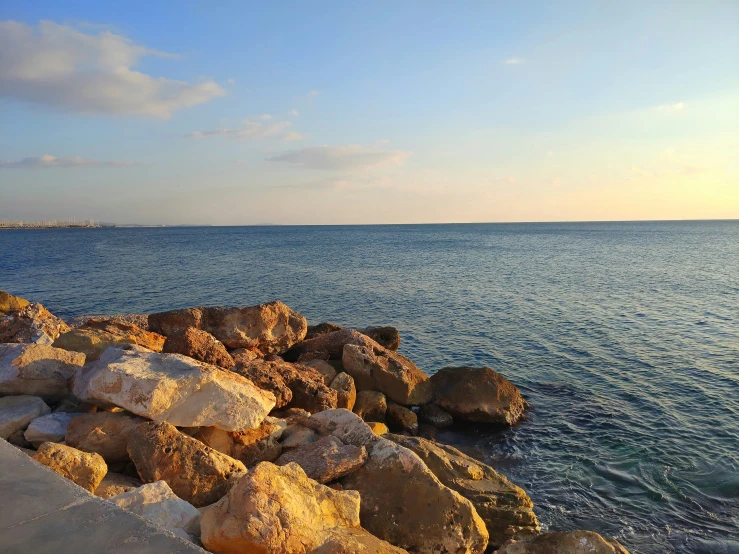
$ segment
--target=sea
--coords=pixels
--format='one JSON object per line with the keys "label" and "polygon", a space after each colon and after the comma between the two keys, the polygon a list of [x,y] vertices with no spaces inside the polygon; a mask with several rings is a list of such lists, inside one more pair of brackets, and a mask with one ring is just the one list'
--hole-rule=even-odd
{"label": "sea", "polygon": [[341,226],[200,227],[0,230],[0,288],[39,302],[60,316],[158,311],[200,305],[250,305],[278,299],[304,314],[311,324],[328,321],[346,326],[395,325],[402,335],[401,351],[429,374],[449,365],[491,366],[519,387],[531,406],[526,420],[508,431],[468,426],[441,437],[499,470],[530,493],[543,527],[550,530],[589,529],[617,538],[633,553],[739,553],[739,221]]}

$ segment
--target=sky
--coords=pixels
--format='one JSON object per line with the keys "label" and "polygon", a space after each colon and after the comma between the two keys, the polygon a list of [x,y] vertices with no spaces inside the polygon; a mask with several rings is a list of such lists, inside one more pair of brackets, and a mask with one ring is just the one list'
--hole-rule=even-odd
{"label": "sky", "polygon": [[713,1],[535,2],[419,1],[189,2],[11,1],[0,0],[0,220],[87,219],[123,224],[339,224],[702,219],[739,219],[739,1]]}

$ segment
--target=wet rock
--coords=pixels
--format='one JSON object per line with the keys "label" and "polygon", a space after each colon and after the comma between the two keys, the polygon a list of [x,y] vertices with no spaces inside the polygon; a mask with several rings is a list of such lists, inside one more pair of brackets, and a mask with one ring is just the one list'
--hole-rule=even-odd
{"label": "wet rock", "polygon": [[141,481],[137,478],[126,475],[115,473],[109,471],[102,480],[95,490],[93,495],[106,499],[116,496],[120,494],[134,490],[142,485]]}
{"label": "wet rock", "polygon": [[512,425],[523,418],[526,404],[518,389],[504,377],[488,367],[450,367],[439,370],[431,379],[436,404],[455,418],[464,421],[505,425]]}
{"label": "wet rock", "polygon": [[306,335],[304,340],[309,340],[318,336],[326,334],[331,332],[338,331],[344,328],[333,323],[328,322],[324,322],[317,325],[312,326],[308,326]]}
{"label": "wet rock", "polygon": [[346,445],[334,436],[329,435],[309,444],[282,454],[275,463],[281,466],[293,462],[297,463],[311,479],[323,484],[336,480],[356,470],[364,464],[367,458],[367,454],[364,446]]}
{"label": "wet rock", "polygon": [[134,463],[141,479],[146,483],[162,480],[166,481],[176,495],[197,507],[205,506],[215,502],[225,495],[231,487],[234,476],[245,472],[246,468],[242,463],[207,446],[201,442],[178,431],[174,426],[164,422],[148,422],[136,427],[130,437],[128,449],[129,456]]}
{"label": "wet rock", "polygon": [[282,449],[279,440],[286,426],[285,421],[270,417],[267,417],[258,428],[236,432],[229,432],[213,427],[202,427],[192,436],[216,450],[242,462],[245,466],[249,467],[263,461],[274,461],[281,455]]}
{"label": "wet rock", "polygon": [[133,324],[121,322],[117,323],[91,320],[83,326],[71,330],[59,336],[54,342],[53,346],[70,351],[83,352],[87,357],[87,362],[96,361],[108,347],[124,348],[130,345],[136,345],[154,352],[161,352],[166,338],[159,334],[143,330]]}
{"label": "wet rock", "polygon": [[73,379],[78,369],[85,364],[85,355],[80,353],[74,353],[47,345],[39,344],[0,344],[0,395],[28,395],[39,396],[49,401],[56,401],[69,394]]}
{"label": "wet rock", "polygon": [[145,421],[141,418],[125,412],[97,412],[76,417],[70,422],[66,432],[66,444],[86,452],[94,452],[100,454],[108,464],[116,462],[126,462],[129,458],[127,450],[129,438],[135,427]]}
{"label": "wet rock", "polygon": [[486,525],[490,537],[489,544],[494,548],[513,538],[520,538],[538,534],[540,527],[533,509],[533,503],[524,490],[514,484],[490,467],[466,455],[453,447],[428,441],[424,439],[387,434],[386,438],[412,451],[421,458],[434,475],[446,486],[456,491],[471,502]]}
{"label": "wet rock", "polygon": [[388,405],[385,417],[388,427],[395,432],[404,432],[414,435],[418,433],[418,419],[415,413],[404,407],[391,402]]}
{"label": "wet rock", "polygon": [[135,414],[157,421],[167,421],[178,426],[212,426],[234,431],[257,427],[274,406],[274,395],[256,388],[253,383],[238,375],[178,354],[158,354],[132,347],[129,351],[112,348],[105,351],[99,360],[87,365],[79,372],[74,384],[74,392],[77,397],[103,405],[119,406]]}
{"label": "wet rock", "polygon": [[250,307],[214,307],[192,308],[149,315],[149,325],[151,329],[166,335],[192,327],[206,331],[213,335],[227,347],[234,349],[243,348],[259,351],[264,355],[281,353],[303,339],[307,330],[307,323],[304,317],[281,302],[277,301]]}
{"label": "wet rock", "polygon": [[423,423],[430,425],[439,429],[449,428],[453,423],[453,417],[448,413],[435,404],[427,404],[422,406],[421,405],[418,415],[418,420]]}
{"label": "wet rock", "polygon": [[0,313],[0,343],[33,343],[51,345],[60,334],[69,331],[69,327],[59,318],[53,315],[40,304],[36,303],[30,303],[19,310]]}
{"label": "wet rock", "polygon": [[325,360],[317,359],[313,359],[308,361],[301,361],[301,364],[312,368],[322,375],[325,385],[330,386],[332,382],[337,375],[337,372],[335,368]]}
{"label": "wet rock", "polygon": [[370,391],[366,390],[358,393],[354,407],[352,411],[365,421],[371,421],[384,422],[387,408],[387,402],[385,397],[382,393],[375,391]]}
{"label": "wet rock", "polygon": [[80,416],[80,414],[60,412],[47,414],[33,420],[25,431],[24,438],[37,448],[43,443],[48,442],[64,442],[68,426],[73,419]]}
{"label": "wet rock", "polygon": [[167,336],[166,340],[163,347],[163,352],[181,354],[203,362],[217,366],[226,369],[231,369],[235,364],[234,360],[228,352],[223,344],[208,332],[190,327],[182,331],[176,331]]}
{"label": "wet rock", "polygon": [[613,539],[607,539],[594,532],[577,530],[579,531],[553,532],[508,543],[496,551],[497,554],[557,554],[561,553],[572,554],[629,554],[627,550],[617,541]]}
{"label": "wet rock", "polygon": [[397,329],[391,326],[381,326],[377,327],[368,327],[360,331],[385,348],[392,351],[398,351],[400,344],[400,335]]}
{"label": "wet rock", "polygon": [[30,305],[29,301],[20,297],[12,295],[5,291],[0,291],[0,313],[17,312]]}
{"label": "wet rock", "polygon": [[34,456],[35,460],[43,464],[74,483],[92,493],[98,486],[107,472],[107,467],[102,457],[93,453],[86,453],[65,445],[48,442],[42,444]]}
{"label": "wet rock", "polygon": [[367,424],[375,435],[381,436],[390,432],[386,424],[381,422],[367,422]]}
{"label": "wet rock", "polygon": [[9,396],[0,398],[0,438],[6,439],[15,432],[24,430],[35,419],[52,411],[49,407],[41,398],[34,396],[21,395],[17,396]]}

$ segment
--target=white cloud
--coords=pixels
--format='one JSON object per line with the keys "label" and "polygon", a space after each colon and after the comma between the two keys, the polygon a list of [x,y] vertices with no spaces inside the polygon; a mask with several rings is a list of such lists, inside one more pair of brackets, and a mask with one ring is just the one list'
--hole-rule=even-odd
{"label": "white cloud", "polygon": [[291,110],[288,114],[294,117],[298,117],[299,116],[299,112],[295,109]]}
{"label": "white cloud", "polygon": [[312,169],[334,170],[363,169],[389,165],[402,165],[409,154],[408,152],[355,145],[346,146],[326,146],[308,147],[287,152],[267,159],[267,161],[288,163],[297,166]]}
{"label": "white cloud", "polygon": [[139,165],[131,162],[109,161],[97,161],[79,157],[56,157],[45,153],[44,155],[36,157],[30,157],[17,161],[0,161],[0,168],[16,168],[20,169],[24,168],[33,169],[52,168],[97,167],[125,167]]}
{"label": "white cloud", "polygon": [[175,56],[140,46],[123,36],[107,31],[91,34],[84,33],[68,25],[62,25],[49,21],[40,21],[36,28],[16,21],[0,21],[0,97],[37,103],[72,112],[111,115],[140,115],[163,119],[169,118],[175,111],[204,103],[226,93],[213,79],[193,83],[152,76],[132,69],[143,56],[171,58]]}
{"label": "white cloud", "polygon": [[523,64],[525,60],[521,58],[515,57],[505,59],[503,63],[507,65],[516,65]]}
{"label": "white cloud", "polygon": [[[265,114],[259,117],[260,121],[255,121],[248,119],[244,121],[241,127],[233,129],[228,128],[213,130],[197,131],[190,134],[189,137],[200,139],[215,136],[227,136],[237,139],[257,139],[280,138],[288,140],[296,140],[295,136],[299,134],[288,131],[292,124],[290,121],[278,121],[270,122],[271,116],[266,119]],[[291,135],[293,138],[288,139]]]}
{"label": "white cloud", "polygon": [[682,102],[672,104],[668,105],[662,105],[657,107],[657,110],[661,112],[671,113],[672,112],[682,111],[686,105]]}
{"label": "white cloud", "polygon": [[259,116],[259,119],[264,120],[271,120],[272,118],[273,117],[269,114],[263,114]]}

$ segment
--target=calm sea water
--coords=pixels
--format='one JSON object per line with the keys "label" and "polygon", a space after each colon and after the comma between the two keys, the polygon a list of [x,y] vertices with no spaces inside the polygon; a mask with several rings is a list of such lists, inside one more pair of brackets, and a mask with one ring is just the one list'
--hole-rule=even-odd
{"label": "calm sea water", "polygon": [[392,324],[401,329],[403,351],[429,374],[446,365],[490,365],[518,385],[533,407],[526,422],[506,432],[470,431],[450,438],[505,473],[529,492],[543,524],[551,529],[589,528],[618,538],[634,553],[739,553],[739,222],[302,227],[182,228],[89,230],[0,231],[0,288],[40,302],[62,317],[90,313],[149,312],[196,305],[253,304],[279,298],[306,315],[311,323],[330,321],[349,326]]}

